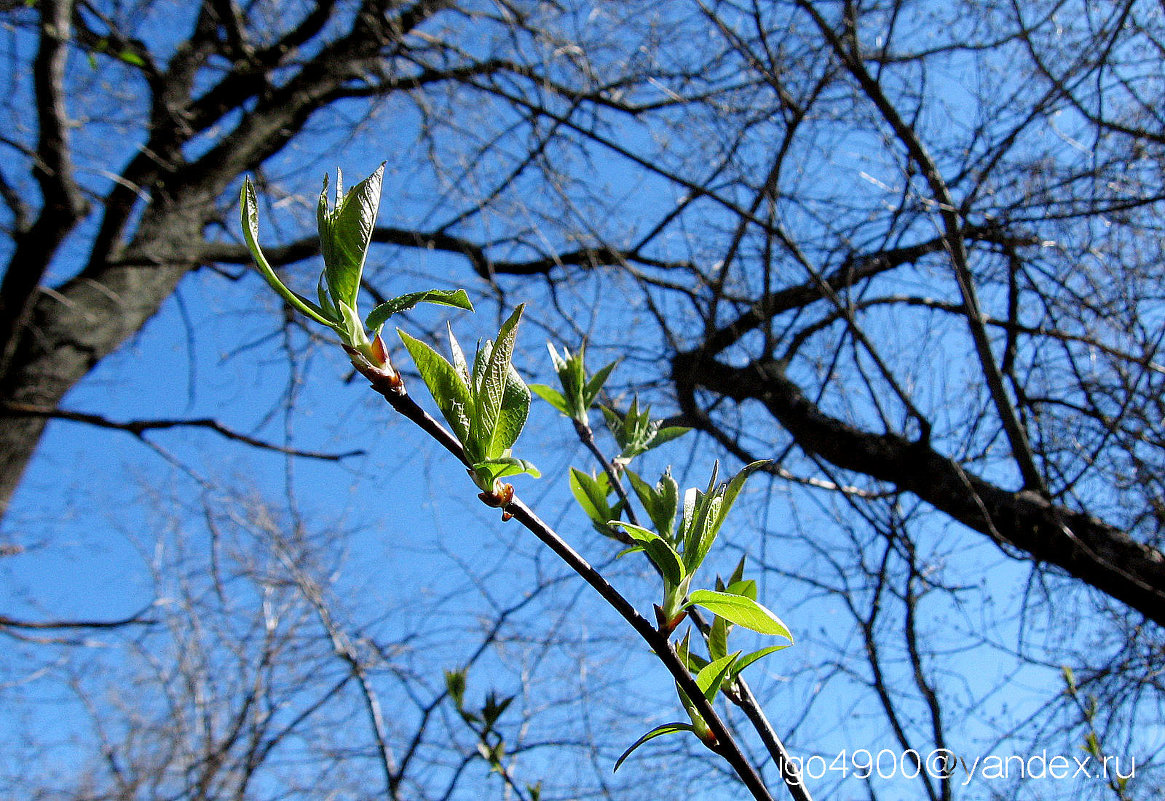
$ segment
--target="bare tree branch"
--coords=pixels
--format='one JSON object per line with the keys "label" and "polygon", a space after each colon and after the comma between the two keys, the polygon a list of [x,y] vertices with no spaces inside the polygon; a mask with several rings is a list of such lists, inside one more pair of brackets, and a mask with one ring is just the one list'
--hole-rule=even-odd
{"label": "bare tree branch", "polygon": [[201,428],[209,430],[229,440],[235,441],[260,449],[293,456],[328,461],[337,461],[365,454],[361,448],[339,453],[328,453],[298,449],[267,442],[233,430],[210,418],[186,419],[141,419],[125,421],[114,421],[100,415],[63,409],[56,409],[16,403],[8,403],[0,407],[10,415],[65,420],[129,433],[144,441],[146,432],[179,428]]}

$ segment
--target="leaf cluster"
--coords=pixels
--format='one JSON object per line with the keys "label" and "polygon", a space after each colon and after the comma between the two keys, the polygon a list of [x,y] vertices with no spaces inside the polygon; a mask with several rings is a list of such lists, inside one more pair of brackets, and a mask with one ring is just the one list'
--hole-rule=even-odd
{"label": "leaf cluster", "polygon": [[[704,636],[709,655],[706,659],[690,650],[690,631],[678,645],[675,654],[693,675],[698,688],[708,702],[735,685],[741,672],[756,661],[792,644],[792,633],[777,616],[757,601],[756,581],[744,579],[742,558],[727,585],[717,576],[715,589],[691,589],[693,579],[704,562],[748,478],[768,462],[762,460],[748,465],[725,483],[718,483],[718,463],[705,489],[689,488],[680,499],[679,486],[668,468],[653,486],[628,467],[634,458],[689,431],[685,427],[665,427],[634,399],[625,415],[601,406],[606,423],[621,451],[601,474],[570,468],[569,481],[575,499],[599,534],[633,544],[618,555],[644,552],[663,580],[663,604],[655,606],[660,631],[669,636],[693,607],[700,607],[714,614],[713,622]],[[610,364],[588,379],[581,347],[576,357],[566,350],[561,358],[551,345],[550,352],[562,389],[537,384],[531,389],[576,424],[576,429],[593,450],[587,414],[616,363]],[[634,750],[655,737],[689,731],[714,750],[717,746],[715,736],[690,696],[677,681],[676,689],[690,722],[670,722],[650,730],[629,747],[616,761],[616,770]],[[783,637],[789,642],[749,652],[728,651],[729,632],[737,625],[767,635]],[[625,474],[638,501],[654,529],[639,525],[621,483],[621,474]]]}
{"label": "leaf cluster", "polygon": [[448,360],[429,345],[397,330],[444,418],[463,447],[475,482],[483,492],[498,496],[504,491],[500,479],[524,473],[538,478],[539,472],[530,462],[511,456],[511,450],[526,422],[531,400],[530,391],[511,363],[518,327],[524,306],[520,304],[501,327],[495,340],[488,340],[478,348],[471,368],[460,345],[450,329],[449,333],[452,361]]}
{"label": "leaf cluster", "polygon": [[478,740],[476,747],[478,753],[490,766],[491,771],[505,774],[503,760],[506,755],[506,744],[503,734],[496,728],[499,720],[514,700],[515,696],[500,697],[493,689],[487,693],[483,703],[479,708],[471,709],[466,706],[465,699],[467,672],[463,670],[445,671],[446,690],[455,709],[465,724],[476,736]]}
{"label": "leaf cluster", "polygon": [[588,413],[611,372],[618,362],[611,362],[588,379],[585,364],[585,344],[579,348],[577,354],[572,355],[569,349],[563,348],[563,355],[559,355],[551,342],[547,345],[555,371],[561,386],[561,390],[542,384],[531,384],[530,389],[541,398],[567,417],[584,425],[588,424]]}
{"label": "leaf cluster", "polygon": [[[258,206],[255,188],[249,178],[244,180],[240,196],[241,220],[244,238],[260,273],[272,288],[291,306],[306,317],[335,331],[345,346],[358,353],[374,366],[387,366],[387,353],[378,333],[389,317],[423,302],[474,311],[465,290],[429,290],[411,293],[391,299],[375,307],[364,322],[359,319],[358,302],[363,270],[371,243],[379,206],[384,164],[345,194],[341,172],[337,170],[334,204],[329,204],[327,175],[317,205],[317,223],[324,268],[317,282],[317,301],[313,301],[287,287],[275,273],[258,243]],[[373,332],[371,339],[365,327]]]}
{"label": "leaf cluster", "polygon": [[621,416],[617,411],[605,406],[601,407],[607,426],[614,436],[621,450],[617,460],[625,464],[630,462],[633,458],[679,437],[692,429],[686,427],[672,426],[664,427],[661,420],[653,420],[650,416],[650,405],[641,410],[636,396],[625,414]]}
{"label": "leaf cluster", "polygon": [[717,468],[713,468],[713,474],[706,490],[688,489],[685,493],[678,529],[673,525],[678,510],[676,482],[666,471],[654,488],[637,477],[633,480],[633,487],[659,532],[624,521],[610,520],[608,525],[621,527],[637,544],[623,553],[643,551],[659,570],[664,582],[664,602],[660,610],[661,626],[669,630],[673,629],[686,609],[698,605],[731,622],[761,633],[792,638],[786,626],[771,612],[755,600],[755,583],[738,581],[716,590],[690,590],[691,582],[710,551],[727,516],[749,476],[767,462],[759,461],[748,465],[725,484],[717,484]]}

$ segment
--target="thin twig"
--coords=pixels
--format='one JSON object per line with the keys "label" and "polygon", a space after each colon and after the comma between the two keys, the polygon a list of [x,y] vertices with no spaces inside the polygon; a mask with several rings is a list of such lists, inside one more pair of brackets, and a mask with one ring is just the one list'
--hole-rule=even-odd
{"label": "thin twig", "polygon": [[0,413],[16,416],[28,416],[71,421],[129,433],[141,440],[146,441],[144,434],[148,431],[187,427],[208,429],[225,438],[257,448],[293,456],[329,461],[338,461],[366,453],[360,449],[339,453],[329,453],[296,449],[264,441],[233,430],[210,418],[186,419],[142,419],[126,421],[115,421],[100,415],[21,403],[10,402],[0,405]]}

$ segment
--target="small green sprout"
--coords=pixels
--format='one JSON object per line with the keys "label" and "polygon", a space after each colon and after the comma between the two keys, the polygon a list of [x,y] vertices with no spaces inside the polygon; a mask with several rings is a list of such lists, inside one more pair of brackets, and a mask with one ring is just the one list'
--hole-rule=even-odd
{"label": "small green sprout", "polygon": [[615,462],[624,465],[628,464],[633,458],[689,432],[691,428],[674,426],[664,427],[661,420],[652,420],[650,416],[650,406],[640,409],[637,396],[626,413],[622,417],[615,411],[605,406],[601,407],[608,427],[622,450]]}
{"label": "small green sprout", "polygon": [[[664,581],[664,602],[656,611],[661,630],[670,632],[678,625],[689,607],[700,606],[727,620],[758,632],[792,639],[790,632],[778,618],[755,600],[755,583],[739,581],[719,590],[689,590],[692,580],[708,554],[722,525],[749,476],[768,462],[760,461],[749,464],[726,484],[718,484],[715,467],[707,489],[703,493],[693,487],[686,492],[678,531],[672,532],[678,504],[673,480],[667,472],[653,489],[637,478],[632,484],[660,533],[620,520],[608,520],[606,525],[621,527],[637,544],[623,553],[643,551],[660,571]],[[746,589],[751,584],[751,595]]]}
{"label": "small green sprout", "polygon": [[398,332],[439,409],[463,447],[470,466],[470,475],[482,492],[479,497],[487,504],[503,509],[503,518],[509,519],[505,509],[513,498],[513,488],[500,479],[524,473],[539,477],[539,472],[530,462],[512,457],[511,450],[527,420],[531,397],[529,390],[511,363],[519,322],[524,306],[519,305],[501,327],[495,340],[487,341],[479,347],[471,370],[462,349],[449,329],[452,363],[428,345],[402,331]]}
{"label": "small green sprout", "polygon": [[432,290],[410,293],[390,300],[375,307],[363,323],[357,310],[364,266],[373,236],[380,199],[384,164],[345,194],[341,172],[337,170],[334,206],[328,203],[328,179],[326,175],[317,208],[317,222],[324,267],[317,284],[317,303],[289,289],[275,273],[258,243],[258,206],[255,187],[249,178],[244,180],[240,201],[244,238],[259,271],[271,287],[293,308],[310,319],[335,331],[356,368],[399,384],[399,377],[390,365],[387,349],[378,332],[389,317],[423,302],[474,311],[465,290]]}
{"label": "small green sprout", "polygon": [[530,389],[564,415],[579,424],[588,425],[588,412],[618,361],[612,362],[602,368],[588,380],[585,365],[585,343],[574,356],[566,347],[560,357],[552,343],[547,344],[553,365],[561,385],[561,391],[545,384],[531,384]]}

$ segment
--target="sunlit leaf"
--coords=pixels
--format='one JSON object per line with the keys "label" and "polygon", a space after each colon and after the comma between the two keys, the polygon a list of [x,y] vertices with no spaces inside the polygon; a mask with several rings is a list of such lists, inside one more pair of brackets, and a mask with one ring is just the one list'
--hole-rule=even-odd
{"label": "sunlit leaf", "polygon": [[[347,303],[355,308],[363,269],[374,228],[380,199],[382,180],[385,164],[381,164],[374,173],[354,187],[341,198],[337,197],[336,208],[328,211],[326,204],[327,181],[326,177],[317,215],[320,226],[320,240],[328,286],[334,301]],[[337,196],[342,190],[342,176],[337,169]]]}
{"label": "sunlit leaf", "polygon": [[721,658],[727,654],[727,642],[728,632],[730,624],[723,617],[716,615],[707,636],[707,644],[710,656],[714,659]]}
{"label": "sunlit leaf", "polygon": [[738,651],[716,659],[710,662],[701,669],[696,676],[696,682],[707,700],[712,701],[718,693],[726,678],[731,675],[733,664],[741,652]]}
{"label": "sunlit leaf", "polygon": [[708,660],[697,654],[690,651],[690,642],[691,630],[689,629],[685,634],[681,642],[677,644],[676,649],[677,656],[687,669],[694,674],[698,673],[702,669],[708,664]]}
{"label": "sunlit leaf", "polygon": [[582,395],[584,407],[588,409],[592,406],[595,400],[613,369],[617,366],[618,360],[610,363],[595,373],[583,388]]}
{"label": "sunlit leaf", "polygon": [[771,646],[741,656],[739,660],[734,664],[733,669],[734,675],[738,675],[744,669],[761,658],[775,652],[790,647],[791,644],[786,644]]}
{"label": "sunlit leaf", "polygon": [[647,448],[652,449],[658,447],[683,435],[693,430],[687,427],[664,427],[658,429],[651,438],[647,444]]}
{"label": "sunlit leaf", "polygon": [[729,584],[732,584],[743,579],[743,575],[746,559],[746,555],[742,555],[737,565],[729,579]]}
{"label": "sunlit leaf", "polygon": [[531,399],[530,391],[513,366],[509,364],[501,406],[496,421],[485,448],[486,458],[496,458],[505,454],[516,442],[527,420]]}
{"label": "sunlit leaf", "polygon": [[745,483],[753,473],[769,464],[771,460],[758,460],[747,465],[730,480],[723,494],[723,502],[719,510],[715,524],[717,531],[721,526],[736,501]]}
{"label": "sunlit leaf", "polygon": [[469,415],[474,405],[469,388],[453,366],[431,347],[398,329],[398,334],[416,365],[419,373],[453,432],[463,444],[468,444],[470,433]]}
{"label": "sunlit leaf", "polygon": [[260,273],[271,287],[290,305],[298,311],[319,323],[335,328],[339,322],[339,316],[329,317],[321,307],[287,288],[277,276],[265,257],[258,243],[258,206],[254,187],[249,178],[244,180],[240,197],[241,222],[245,241],[256,265]]}
{"label": "sunlit leaf", "polygon": [[488,486],[494,481],[516,475],[528,474],[535,478],[539,478],[541,474],[531,462],[513,457],[502,457],[473,463],[473,471],[482,478]]}
{"label": "sunlit leaf", "polygon": [[617,760],[613,769],[615,772],[632,752],[645,743],[657,737],[680,732],[695,732],[694,727],[687,723],[679,722],[665,723],[653,729],[642,736],[625,751]]}
{"label": "sunlit leaf", "polygon": [[545,401],[562,414],[569,416],[570,412],[568,408],[564,397],[561,392],[548,385],[542,384],[531,384],[527,386],[532,392]]}
{"label": "sunlit leaf", "polygon": [[479,370],[475,364],[475,380],[479,380],[476,397],[482,436],[489,438],[494,430],[501,410],[511,367],[511,360],[516,339],[518,325],[525,305],[521,303],[503,324],[485,359],[485,365]]}
{"label": "sunlit leaf", "polygon": [[626,470],[627,474],[638,497],[656,529],[661,535],[670,540],[674,528],[678,502],[678,486],[670,472],[665,472],[658,483],[653,488],[632,471]]}
{"label": "sunlit leaf", "polygon": [[366,320],[366,325],[369,329],[377,332],[392,315],[411,309],[421,303],[426,303],[457,308],[473,312],[473,306],[464,290],[432,290],[410,293],[394,298],[378,305],[369,314]]}
{"label": "sunlit leaf", "polygon": [[612,510],[607,500],[610,491],[609,482],[605,474],[593,477],[572,467],[569,474],[569,484],[573,495],[584,512],[597,525],[607,526],[607,521],[613,517]]}
{"label": "sunlit leaf", "polygon": [[660,569],[668,586],[674,587],[680,584],[686,575],[682,561],[670,542],[649,530],[633,524],[616,520],[610,520],[608,525],[621,527],[633,539],[642,544],[651,561]]}
{"label": "sunlit leaf", "polygon": [[691,546],[685,545],[685,562],[690,572],[694,572],[704,561],[714,542],[718,528],[715,523],[722,503],[722,498],[717,494],[706,495],[702,497],[690,541]]}
{"label": "sunlit leaf", "polygon": [[464,353],[452,330],[451,326],[447,324],[447,328],[453,365],[458,374],[468,387],[472,388],[472,380]]}
{"label": "sunlit leaf", "polygon": [[756,601],[743,596],[701,589],[692,591],[689,596],[689,601],[685,606],[697,605],[733,623],[763,634],[786,637],[791,643],[794,638],[789,630],[777,616]]}

